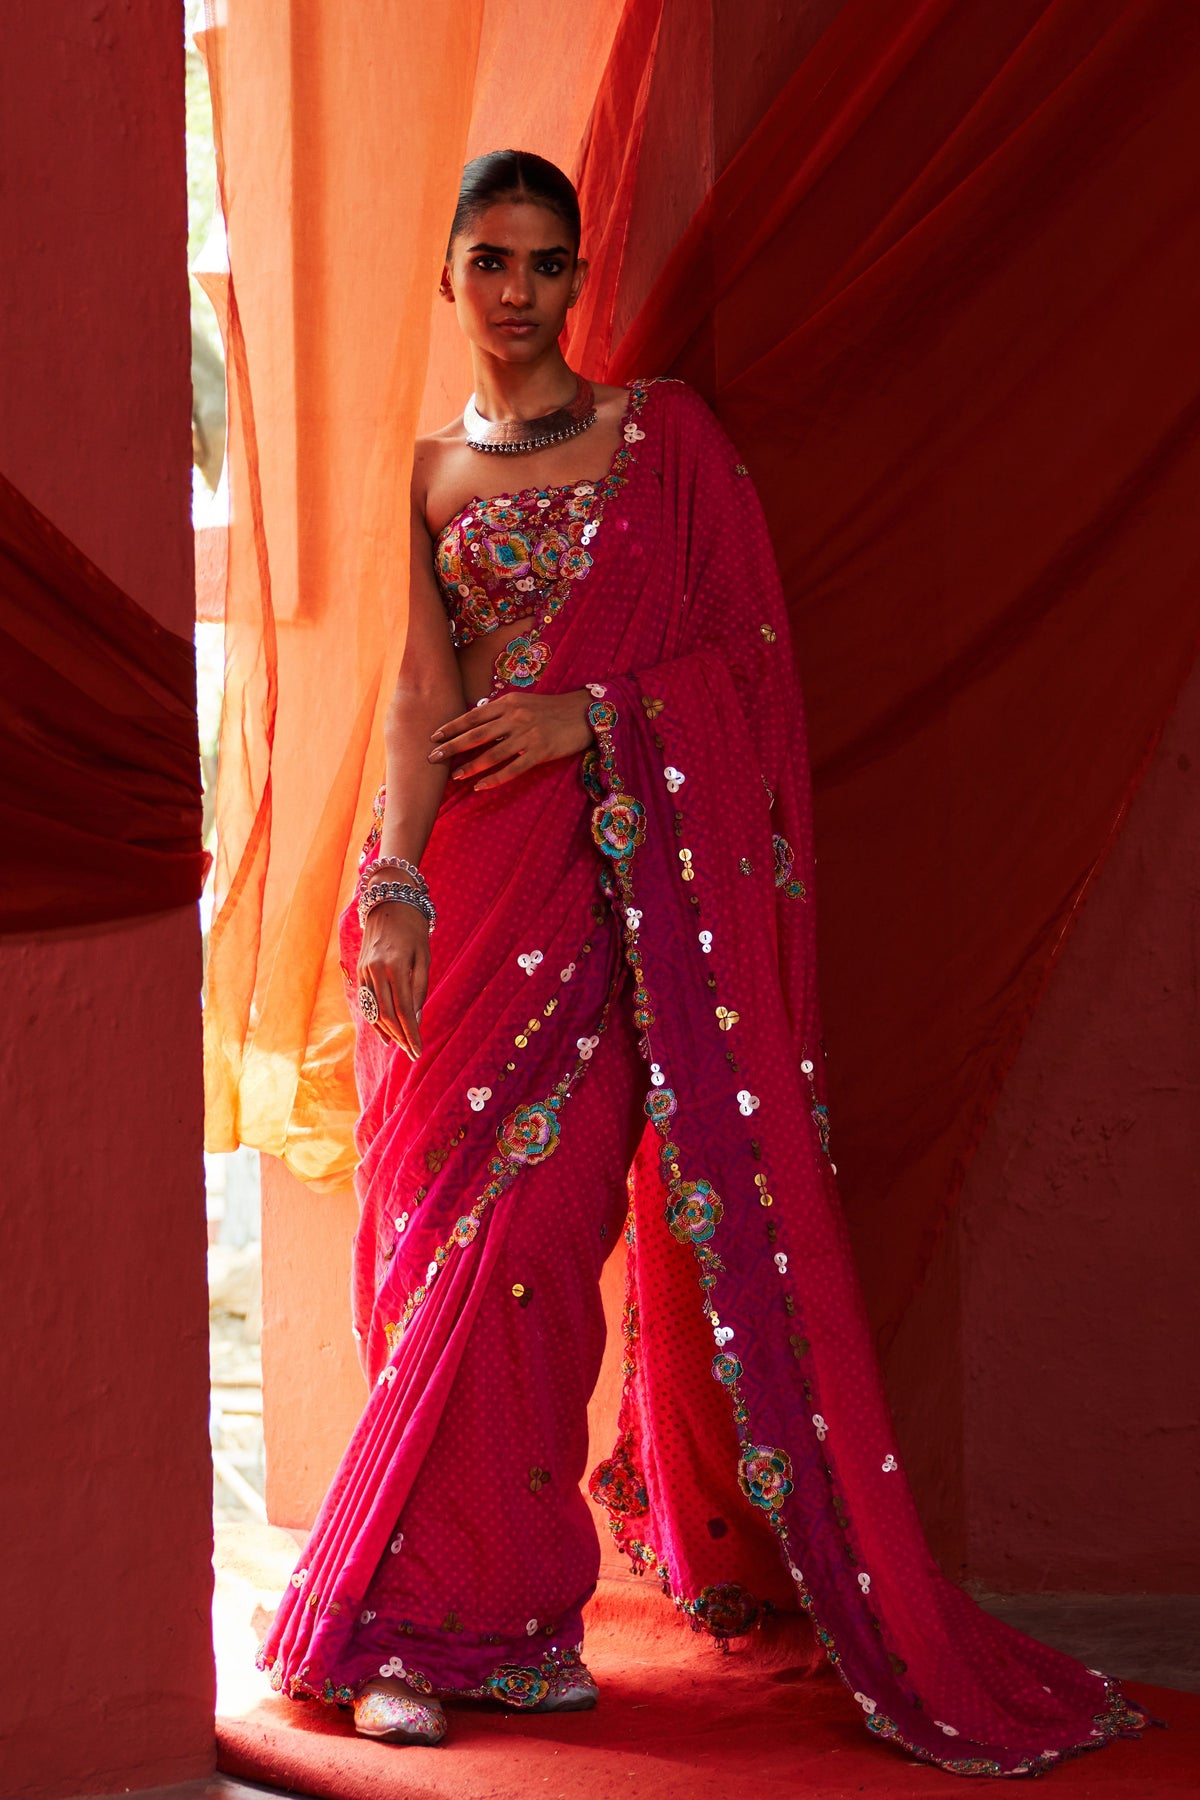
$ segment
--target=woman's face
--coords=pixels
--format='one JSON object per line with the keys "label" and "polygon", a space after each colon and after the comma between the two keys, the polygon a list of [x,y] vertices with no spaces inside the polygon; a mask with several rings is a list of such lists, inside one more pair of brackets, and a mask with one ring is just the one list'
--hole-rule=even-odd
{"label": "woman's face", "polygon": [[568,311],[581,291],[588,266],[574,253],[566,226],[556,212],[534,201],[516,200],[494,203],[453,240],[440,291],[455,304],[459,324],[471,342],[500,360],[515,363],[534,362],[558,341]]}

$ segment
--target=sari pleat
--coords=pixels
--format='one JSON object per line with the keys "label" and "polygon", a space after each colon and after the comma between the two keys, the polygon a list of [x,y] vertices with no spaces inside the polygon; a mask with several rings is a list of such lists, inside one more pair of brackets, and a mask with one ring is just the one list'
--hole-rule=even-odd
{"label": "sari pleat", "polygon": [[[613,1453],[591,1474],[591,1491],[636,1569],[652,1570],[691,1625],[723,1640],[749,1632],[777,1608],[803,1609],[870,1731],[919,1758],[961,1775],[1030,1775],[1145,1724],[1115,1681],[996,1622],[942,1575],[927,1548],[898,1455],[838,1198],[821,1040],[810,787],[802,704],[776,565],[750,474],[705,404],[682,382],[631,383],[624,442],[542,643],[541,690],[591,689],[596,748],[578,762],[541,765],[498,790],[448,792],[422,862],[440,909],[423,1024],[426,1052],[414,1065],[360,1029],[355,1322],[373,1392],[258,1658],[287,1693],[348,1702],[369,1673],[402,1671],[411,1684],[533,1704],[577,1649],[581,1608],[596,1580],[595,1532],[577,1506],[584,1409],[602,1344],[599,1269],[630,1191],[623,1393]],[[359,930],[352,906],[341,922],[350,1001]]]}

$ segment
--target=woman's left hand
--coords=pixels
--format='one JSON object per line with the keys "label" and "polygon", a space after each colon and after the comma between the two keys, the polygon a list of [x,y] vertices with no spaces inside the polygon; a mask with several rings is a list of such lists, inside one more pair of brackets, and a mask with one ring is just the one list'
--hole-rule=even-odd
{"label": "woman's left hand", "polygon": [[453,779],[462,781],[483,771],[489,772],[473,784],[477,790],[505,783],[537,764],[581,753],[596,740],[586,715],[593,697],[584,689],[561,694],[539,694],[510,691],[451,720],[434,732],[429,760],[435,763],[478,750],[482,752],[454,771]]}

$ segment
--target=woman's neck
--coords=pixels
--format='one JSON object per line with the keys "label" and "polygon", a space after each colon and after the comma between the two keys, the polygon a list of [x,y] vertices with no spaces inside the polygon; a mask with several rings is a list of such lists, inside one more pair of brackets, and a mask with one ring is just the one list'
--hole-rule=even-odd
{"label": "woman's neck", "polygon": [[576,392],[577,378],[570,369],[556,343],[551,352],[529,364],[513,365],[478,350],[473,350],[474,393],[476,408],[491,424],[536,418],[569,404]]}

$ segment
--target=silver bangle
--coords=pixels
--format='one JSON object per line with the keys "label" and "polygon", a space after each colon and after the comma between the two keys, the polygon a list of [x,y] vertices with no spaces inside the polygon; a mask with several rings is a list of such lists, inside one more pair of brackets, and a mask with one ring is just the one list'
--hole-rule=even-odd
{"label": "silver bangle", "polygon": [[436,909],[427,894],[408,884],[388,881],[372,884],[358,899],[358,909],[360,924],[365,924],[368,914],[377,906],[385,903],[396,902],[411,905],[425,916],[432,934],[436,921]]}
{"label": "silver bangle", "polygon": [[361,870],[358,880],[358,892],[360,896],[371,883],[371,879],[378,871],[393,868],[410,878],[413,884],[422,892],[428,893],[428,883],[415,864],[401,856],[381,856],[374,859]]}

